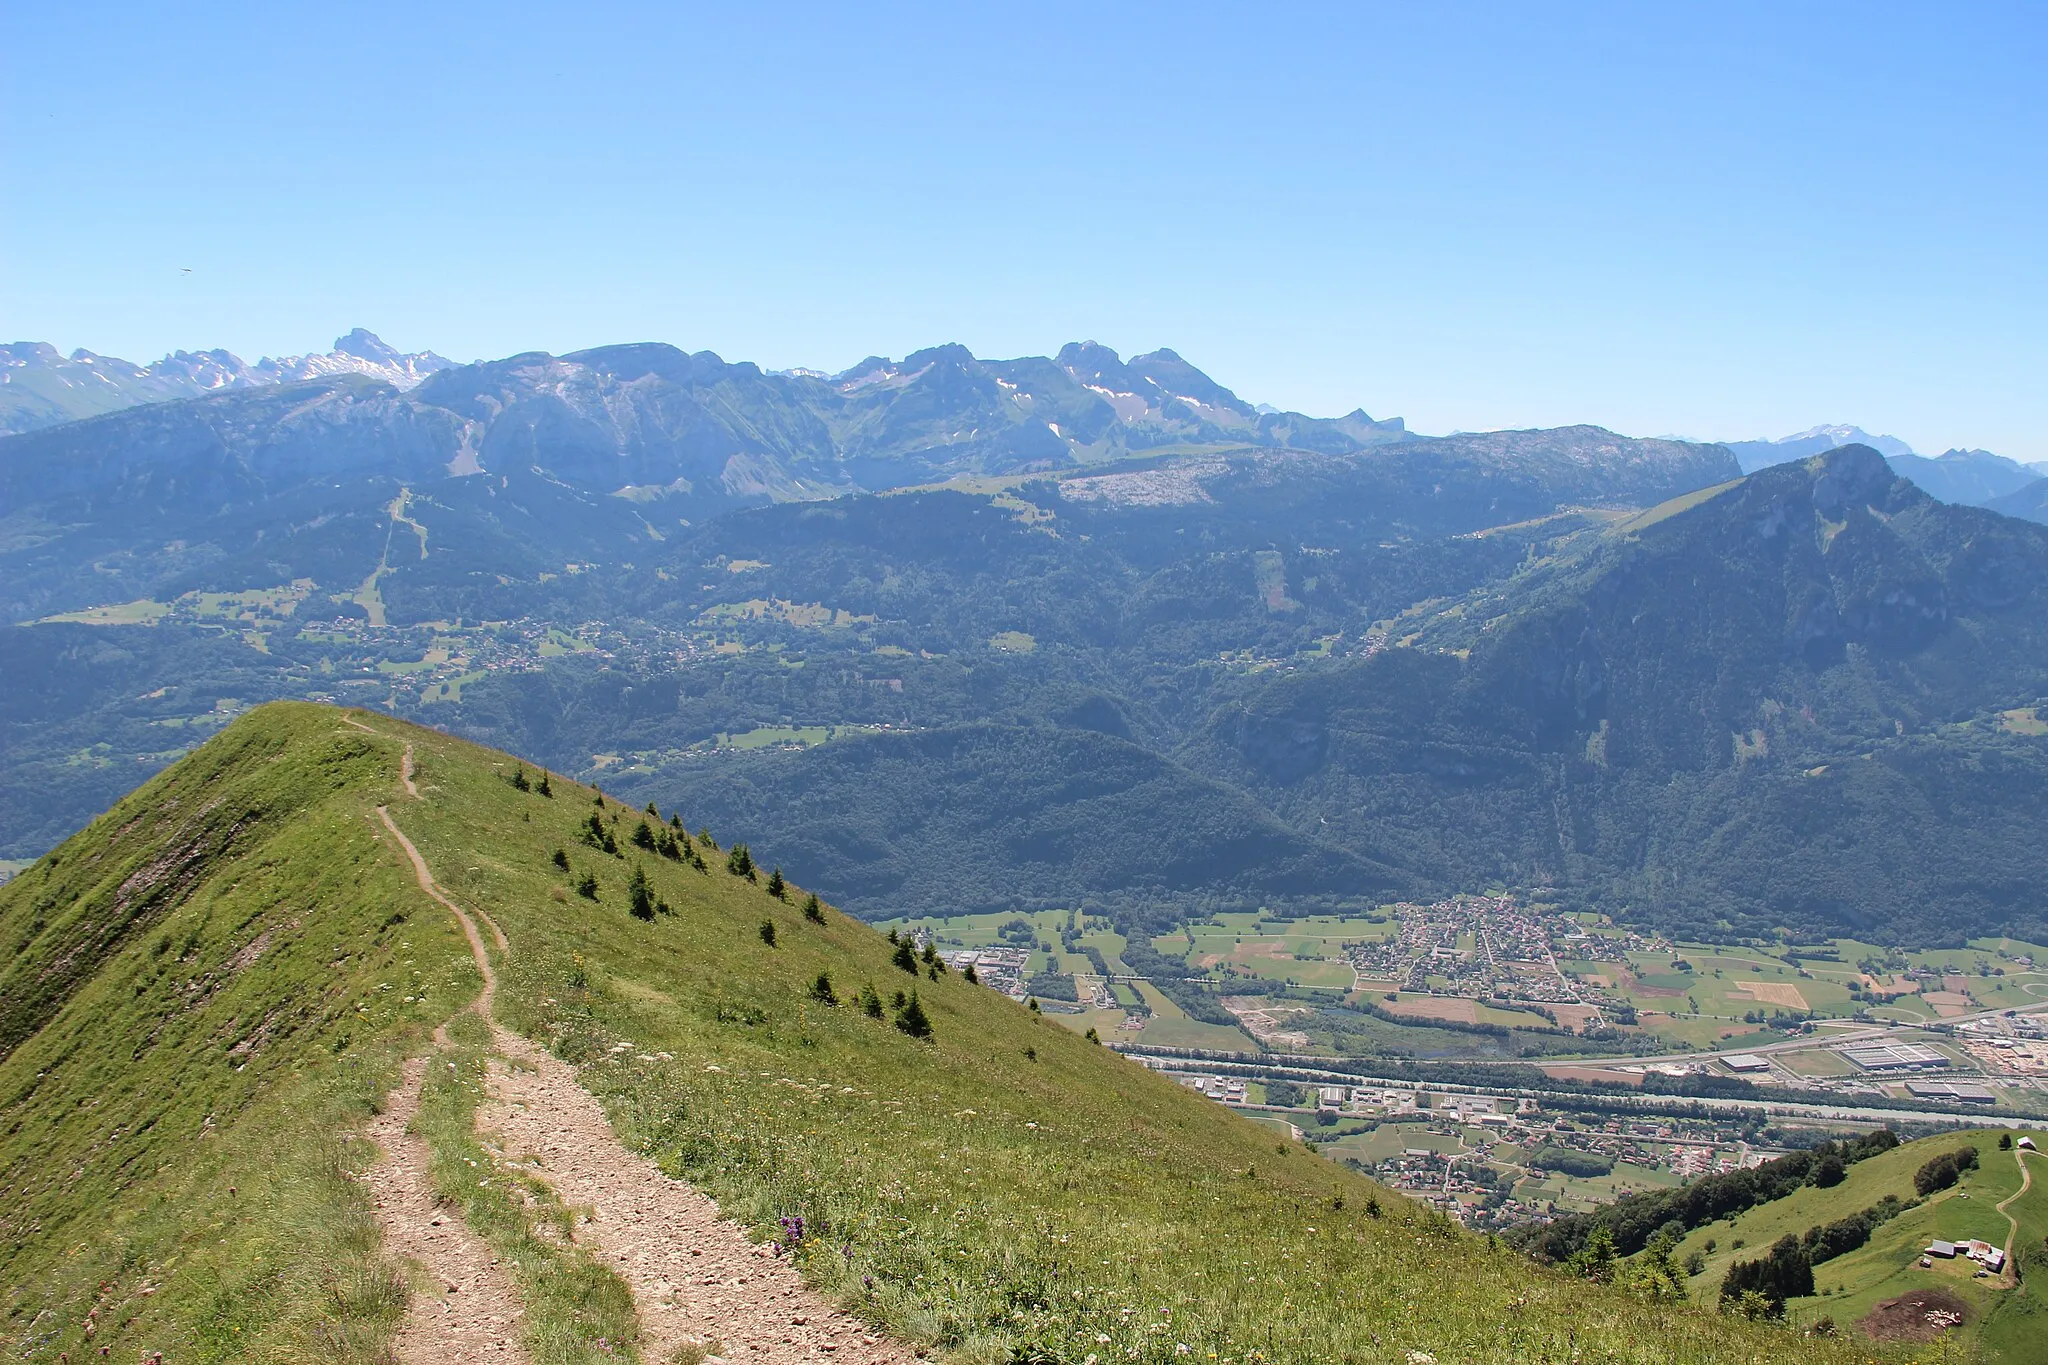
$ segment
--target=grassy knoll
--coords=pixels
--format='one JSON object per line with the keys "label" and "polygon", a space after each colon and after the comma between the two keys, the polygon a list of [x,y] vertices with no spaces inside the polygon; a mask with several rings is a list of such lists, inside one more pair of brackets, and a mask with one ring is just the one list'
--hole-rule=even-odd
{"label": "grassy knoll", "polygon": [[[1789,1196],[1691,1232],[1676,1249],[1681,1262],[1696,1250],[1705,1257],[1705,1271],[1692,1281],[1697,1298],[1712,1302],[1730,1263],[1762,1254],[1777,1238],[1848,1217],[1890,1195],[1914,1201],[1913,1174],[1930,1157],[1967,1143],[1978,1148],[1980,1164],[1955,1187],[1937,1194],[1876,1228],[1866,1245],[1815,1267],[1816,1297],[1791,1301],[1792,1318],[1809,1321],[1824,1314],[1847,1327],[1881,1302],[1910,1291],[1938,1287],[1961,1297],[1971,1312],[1965,1331],[1991,1361],[2030,1362],[2048,1357],[2048,1302],[2039,1283],[2043,1241],[2048,1235],[2048,1198],[2034,1190],[2007,1210],[2020,1220],[2020,1238],[2012,1242],[2007,1218],[1995,1207],[2022,1186],[2018,1158],[1996,1144],[2002,1128],[1928,1137],[1850,1166],[1848,1179],[1830,1188],[1806,1187]],[[2008,1248],[2019,1246],[2032,1274],[2016,1288],[2009,1280],[1977,1279],[1971,1262],[1937,1260],[1929,1269],[1918,1266],[1921,1251],[1932,1239],[1963,1240],[1974,1236]],[[2048,1160],[2032,1155],[2035,1187],[2048,1186]]]}
{"label": "grassy knoll", "polygon": [[[0,929],[15,950],[0,969],[6,1208],[4,1335],[18,1359],[82,1357],[92,1307],[97,1343],[181,1359],[375,1359],[403,1302],[402,1278],[378,1253],[358,1181],[367,1145],[349,1137],[408,1051],[471,996],[476,978],[454,933],[366,817],[385,802],[451,894],[488,908],[510,938],[497,1016],[577,1063],[624,1141],[718,1197],[730,1215],[764,1232],[797,1215],[813,1234],[795,1252],[808,1275],[874,1322],[953,1360],[1308,1362],[1355,1360],[1692,1362],[1867,1359],[1869,1351],[1636,1298],[1542,1269],[954,974],[905,973],[880,934],[828,909],[816,923],[706,850],[703,872],[635,847],[639,816],[559,781],[551,799],[513,787],[513,759],[380,717],[284,704],[254,711],[0,892]],[[616,1284],[536,1231],[562,1211],[512,1197],[465,1126],[484,1045],[460,1024],[419,1120],[438,1153],[437,1181],[514,1268],[529,1308],[528,1349],[539,1363],[593,1358],[595,1335],[623,1336]],[[934,1034],[921,1040],[893,1026],[888,1000],[915,991]],[[628,913],[628,883],[637,868],[669,911],[643,921]],[[422,801],[399,800],[393,782],[402,743],[415,745]],[[577,841],[593,812],[614,836],[616,855]],[[885,1003],[876,1019],[853,1003],[870,983]]]}

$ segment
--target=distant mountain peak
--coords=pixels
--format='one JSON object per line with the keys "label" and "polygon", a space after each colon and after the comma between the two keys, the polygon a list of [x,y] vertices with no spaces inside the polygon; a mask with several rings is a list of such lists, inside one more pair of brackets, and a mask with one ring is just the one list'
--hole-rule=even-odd
{"label": "distant mountain peak", "polygon": [[391,363],[402,361],[404,357],[375,334],[362,327],[356,327],[344,336],[336,339],[331,353],[349,355],[372,362]]}

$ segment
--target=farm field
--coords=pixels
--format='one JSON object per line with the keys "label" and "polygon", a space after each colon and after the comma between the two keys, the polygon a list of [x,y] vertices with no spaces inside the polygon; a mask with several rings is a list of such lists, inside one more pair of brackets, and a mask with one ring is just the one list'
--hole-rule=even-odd
{"label": "farm field", "polygon": [[[1583,916],[1563,915],[1532,906],[1558,948],[1596,956],[1559,956],[1558,967],[1583,988],[1586,1004],[1552,1004],[1560,1025],[1581,1029],[1622,1006],[1623,1050],[1740,1051],[1788,1038],[1768,1021],[1813,1020],[1816,1049],[1824,1049],[1829,1026],[1852,1027],[1855,1019],[1925,1024],[1983,1009],[2048,1005],[2048,948],[2010,939],[1980,941],[1959,949],[1906,951],[1850,940],[1794,947],[1657,943]],[[1550,1026],[1538,1015],[1499,1007],[1447,972],[1425,970],[1404,981],[1362,972],[1353,962],[1378,963],[1402,933],[1411,907],[1387,906],[1367,913],[1273,920],[1257,913],[1224,914],[1153,938],[1152,948],[1225,986],[1232,979],[1343,993],[1344,1004],[1384,1011],[1427,1033],[1412,1040],[1416,1057],[1464,1055],[1474,1048],[1449,1030],[1480,1025],[1525,1030]],[[984,947],[1000,943],[1003,926],[1025,921],[1033,951],[1028,971],[1093,976],[1092,947],[1115,974],[1130,974],[1122,936],[1100,920],[1058,910],[893,921],[893,927],[935,935],[943,947]],[[1144,1042],[1167,1046],[1244,1048],[1248,1036],[1236,1028],[1198,1023],[1140,984],[1118,982],[1110,990],[1124,1008],[1152,1010]],[[1786,1056],[1788,1070],[1816,1080],[1853,1076],[1854,1070],[1830,1052],[1816,1050]],[[1309,1045],[1310,1050],[1346,1051],[1371,1030],[1354,1017]],[[1484,958],[1481,936],[1462,928],[1440,941],[1448,952]]]}

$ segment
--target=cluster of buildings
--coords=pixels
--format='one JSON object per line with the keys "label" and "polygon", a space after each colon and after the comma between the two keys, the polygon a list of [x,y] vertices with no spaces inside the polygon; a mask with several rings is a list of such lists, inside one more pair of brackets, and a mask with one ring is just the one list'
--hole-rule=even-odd
{"label": "cluster of buildings", "polygon": [[1954,1259],[1960,1256],[1979,1264],[1985,1273],[2001,1273],[2007,1258],[2005,1250],[1978,1239],[1961,1242],[1933,1239],[1925,1250],[1922,1259],[1923,1266],[1930,1264],[1932,1259]]}
{"label": "cluster of buildings", "polygon": [[944,955],[953,970],[964,972],[971,965],[980,983],[1015,999],[1024,999],[1027,993],[1025,981],[1031,949],[1007,945],[973,949],[958,950]]}
{"label": "cluster of buildings", "polygon": [[1515,1001],[1542,1004],[1581,1004],[1581,989],[1557,965],[1557,940],[1569,940],[1568,953],[1578,958],[1622,956],[1621,942],[1589,934],[1572,920],[1535,913],[1507,895],[1458,897],[1428,905],[1404,904],[1389,907],[1398,918],[1399,932],[1389,939],[1356,943],[1347,949],[1347,960],[1361,979],[1393,983],[1398,989],[1482,999],[1497,996]]}
{"label": "cluster of buildings", "polygon": [[1957,1024],[1954,1030],[1956,1040],[1970,1056],[1988,1072],[2013,1076],[2048,1076],[2048,1018],[2009,1012],[2003,1015]]}

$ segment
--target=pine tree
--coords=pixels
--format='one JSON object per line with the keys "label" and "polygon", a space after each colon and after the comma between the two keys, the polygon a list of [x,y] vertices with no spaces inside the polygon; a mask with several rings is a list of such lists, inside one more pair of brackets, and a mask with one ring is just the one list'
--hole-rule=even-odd
{"label": "pine tree", "polygon": [[814,892],[807,896],[803,909],[804,917],[811,922],[822,925],[825,921],[821,905],[819,900]]}
{"label": "pine tree", "polygon": [[931,1037],[932,1027],[923,1009],[916,993],[912,992],[905,1004],[900,1007],[895,1023],[899,1030],[914,1038],[927,1039]]}
{"label": "pine tree", "polygon": [[886,938],[887,942],[893,945],[897,944],[899,940],[898,932],[893,927],[887,931]]}
{"label": "pine tree", "polygon": [[654,850],[656,846],[654,834],[648,823],[643,819],[637,825],[631,837],[632,842],[637,846],[650,851]]}
{"label": "pine tree", "polygon": [[776,946],[776,928],[773,920],[763,920],[759,928],[759,935],[763,943],[772,948]]}
{"label": "pine tree", "polygon": [[917,959],[909,940],[905,939],[899,941],[892,957],[893,965],[906,972],[916,976],[918,969]]}
{"label": "pine tree", "polygon": [[718,847],[708,827],[700,827],[696,837],[702,847],[716,851]]}
{"label": "pine tree", "polygon": [[1091,1026],[1086,1031],[1084,1035],[1085,1039],[1091,1043],[1100,1045],[1100,1039],[1096,1028]]}
{"label": "pine tree", "polygon": [[552,861],[559,869],[565,872],[569,870],[569,862],[568,857],[564,849],[558,847],[553,851]]}
{"label": "pine tree", "polygon": [[510,780],[513,787],[520,792],[528,792],[531,788],[531,784],[525,773],[523,765],[515,767],[515,771]]}
{"label": "pine tree", "polygon": [[728,854],[727,870],[734,875],[743,877],[751,881],[755,879],[755,868],[748,846],[744,843],[735,843]]}
{"label": "pine tree", "polygon": [[979,984],[979,977],[975,969],[974,964],[970,962],[963,968],[963,979],[969,984]]}
{"label": "pine tree", "polygon": [[769,894],[779,900],[785,897],[786,886],[781,870],[777,867],[772,870],[765,888]]}
{"label": "pine tree", "polygon": [[828,1006],[835,1006],[839,1003],[828,973],[821,971],[810,989],[810,995],[813,1000]]}
{"label": "pine tree", "polygon": [[598,885],[593,873],[586,872],[576,885],[577,894],[589,900],[594,901],[598,900]]}
{"label": "pine tree", "polygon": [[553,796],[549,775],[546,770],[543,770],[536,790],[540,795],[549,799]]}
{"label": "pine tree", "polygon": [[630,912],[636,919],[651,920],[655,917],[656,909],[653,893],[643,868],[636,863],[628,887]]}
{"label": "pine tree", "polygon": [[645,812],[646,816],[657,823],[661,822],[657,809],[654,803],[650,801],[645,808]]}
{"label": "pine tree", "polygon": [[921,956],[922,961],[928,966],[932,965],[938,961],[938,957],[934,942],[928,940],[922,951]]}
{"label": "pine tree", "polygon": [[1042,1013],[1039,1003],[1034,996],[1028,999],[1027,1006],[1030,1011],[1035,1014]]}
{"label": "pine tree", "polygon": [[669,822],[671,830],[678,836],[682,836],[684,832],[684,826],[679,813],[672,813]]}
{"label": "pine tree", "polygon": [[883,1002],[871,982],[865,982],[859,996],[859,1004],[862,1011],[871,1018],[880,1019],[883,1014]]}

